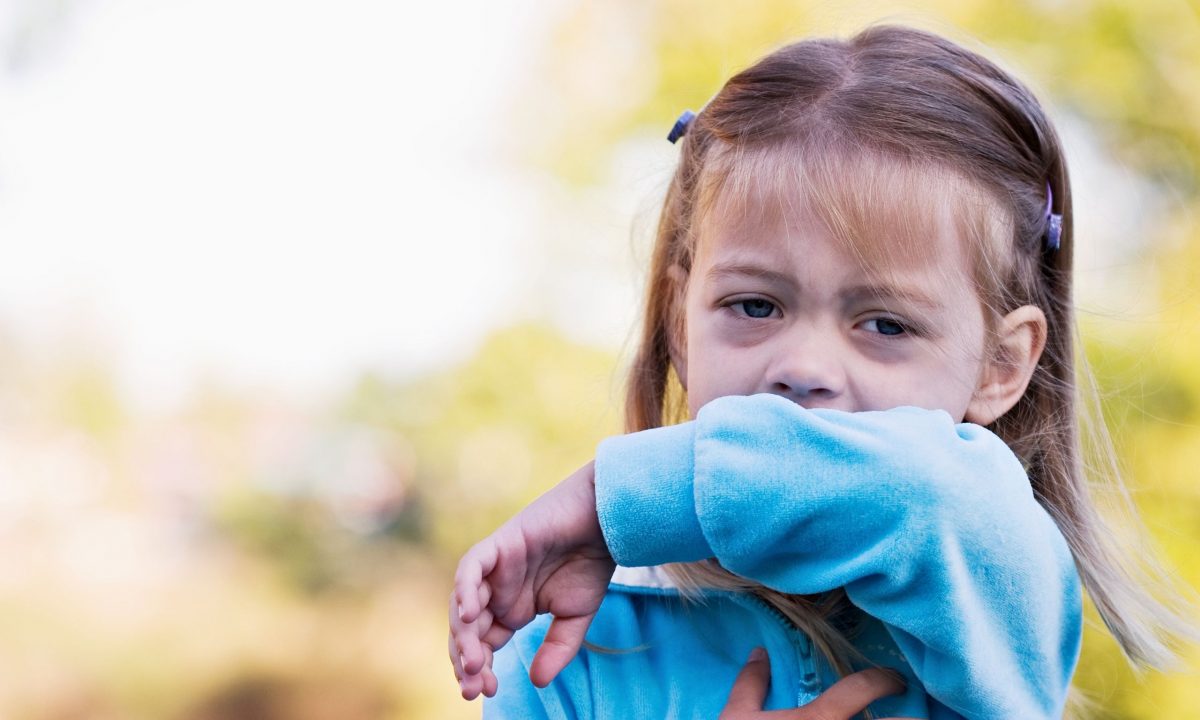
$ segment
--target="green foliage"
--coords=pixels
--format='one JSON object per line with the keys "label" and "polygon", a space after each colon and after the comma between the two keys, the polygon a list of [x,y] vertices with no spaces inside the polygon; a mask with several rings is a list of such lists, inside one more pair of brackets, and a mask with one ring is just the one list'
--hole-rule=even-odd
{"label": "green foliage", "polygon": [[325,509],[310,498],[290,498],[261,493],[244,493],[230,501],[219,515],[217,527],[220,532],[240,545],[241,549],[262,560],[278,572],[287,584],[306,594],[318,594],[335,586],[339,575],[339,565],[331,535],[338,534]]}
{"label": "green foliage", "polygon": [[427,503],[432,549],[450,561],[542,492],[593,457],[597,441],[619,431],[615,354],[574,344],[545,326],[525,325],[506,329],[489,338],[474,356],[461,365],[415,382],[391,384],[377,376],[365,377],[343,407],[346,419],[400,434],[412,444],[416,453],[415,490]]}
{"label": "green foliage", "polygon": [[553,58],[532,85],[542,90],[521,107],[520,125],[548,116],[555,121],[537,123],[540,132],[529,140],[528,153],[560,176],[581,184],[594,182],[610,157],[606,151],[636,132],[663,137],[682,108],[699,109],[733,73],[775,47],[811,35],[847,35],[872,22],[897,22],[918,25],[956,38],[1018,68],[1036,89],[1048,91],[1052,101],[1096,122],[1120,160],[1191,195],[1197,191],[1195,165],[1200,151],[1200,47],[1200,27],[1193,4],[1166,0],[1132,3],[1121,0],[1001,3],[984,1],[862,2],[832,4],[807,0],[768,0],[752,3],[698,2],[687,0],[660,0],[641,4],[582,4],[556,29],[544,53]]}

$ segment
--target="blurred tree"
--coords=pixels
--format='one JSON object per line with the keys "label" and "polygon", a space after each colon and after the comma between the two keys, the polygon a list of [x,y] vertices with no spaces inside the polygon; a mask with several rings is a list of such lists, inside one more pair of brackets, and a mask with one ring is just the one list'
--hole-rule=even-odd
{"label": "blurred tree", "polygon": [[1200,35],[1200,21],[1194,3],[1172,0],[1076,2],[1012,2],[929,0],[909,3],[859,2],[837,4],[790,0],[767,0],[750,4],[661,0],[651,3],[583,3],[560,24],[543,53],[553,59],[529,84],[543,89],[521,106],[525,114],[516,126],[539,129],[526,138],[530,155],[554,170],[559,176],[581,183],[593,181],[615,143],[639,131],[664,136],[682,108],[700,108],[732,74],[779,45],[812,35],[849,34],[874,21],[917,24],[980,49],[1005,63],[1029,69],[1019,75],[1051,93],[1055,101],[1089,119],[1109,140],[1109,150],[1147,174],[1170,182],[1173,190],[1196,193],[1196,160],[1200,153]]}
{"label": "blurred tree", "polygon": [[573,343],[545,326],[525,325],[502,330],[488,339],[474,356],[459,366],[414,382],[393,384],[377,376],[364,377],[342,411],[347,420],[393,431],[411,442],[417,456],[413,493],[422,500],[432,547],[448,561],[456,561],[459,554],[538,495],[592,457],[598,440],[619,431],[615,355]]}

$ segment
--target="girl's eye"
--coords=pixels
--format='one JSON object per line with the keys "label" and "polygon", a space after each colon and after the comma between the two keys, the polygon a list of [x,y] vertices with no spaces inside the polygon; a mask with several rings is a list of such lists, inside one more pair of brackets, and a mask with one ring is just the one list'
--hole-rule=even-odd
{"label": "girl's eye", "polygon": [[740,307],[743,313],[748,317],[758,319],[770,317],[774,313],[776,306],[769,301],[762,299],[748,299],[733,303],[731,307]]}
{"label": "girl's eye", "polygon": [[908,329],[902,324],[895,320],[887,318],[876,318],[865,321],[864,328],[871,332],[875,332],[885,336],[895,336],[907,333]]}

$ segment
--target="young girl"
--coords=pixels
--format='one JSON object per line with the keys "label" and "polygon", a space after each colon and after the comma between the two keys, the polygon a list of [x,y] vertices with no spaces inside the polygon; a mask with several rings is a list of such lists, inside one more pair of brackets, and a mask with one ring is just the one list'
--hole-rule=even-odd
{"label": "young girl", "polygon": [[[1048,718],[1062,715],[1081,640],[1081,581],[1129,657],[1156,665],[1171,655],[1158,629],[1176,621],[1134,582],[1089,499],[1081,467],[1074,386],[1070,190],[1060,141],[1031,92],[987,60],[932,34],[898,27],[874,27],[847,41],[811,40],[784,47],[730,80],[698,116],[681,118],[682,156],[664,205],[651,272],[643,336],[628,385],[628,434],[605,440],[589,463],[468,552],[460,563],[451,604],[450,656],[465,697],[491,696],[484,713],[500,717],[702,717],[804,705],[856,669],[888,667],[903,676],[907,689],[870,705],[875,713],[931,718]],[[884,690],[822,715],[847,718]],[[761,680],[733,682],[749,653]],[[770,693],[762,681],[769,659]]]}

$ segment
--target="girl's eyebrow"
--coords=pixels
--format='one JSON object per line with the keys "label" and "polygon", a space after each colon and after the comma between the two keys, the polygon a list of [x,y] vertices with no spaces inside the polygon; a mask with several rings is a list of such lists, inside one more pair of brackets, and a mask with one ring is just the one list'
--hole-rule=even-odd
{"label": "girl's eyebrow", "polygon": [[[882,282],[873,284],[857,285],[846,289],[840,293],[847,302],[865,301],[883,301],[892,300],[915,306],[925,310],[941,310],[942,303],[919,289],[893,283]],[[796,286],[797,282],[791,274],[771,269],[761,264],[741,262],[717,263],[705,273],[707,278],[714,281],[728,278],[749,277],[780,285]]]}
{"label": "girl's eyebrow", "polygon": [[795,279],[788,273],[770,269],[766,266],[749,263],[721,263],[713,266],[706,274],[708,280],[717,280],[732,277],[750,277],[769,281],[774,284],[782,284],[795,285]]}
{"label": "girl's eyebrow", "polygon": [[843,291],[842,295],[848,302],[863,301],[881,301],[894,300],[910,305],[914,305],[926,310],[941,310],[942,303],[915,287],[908,287],[887,283],[876,284],[854,286]]}

